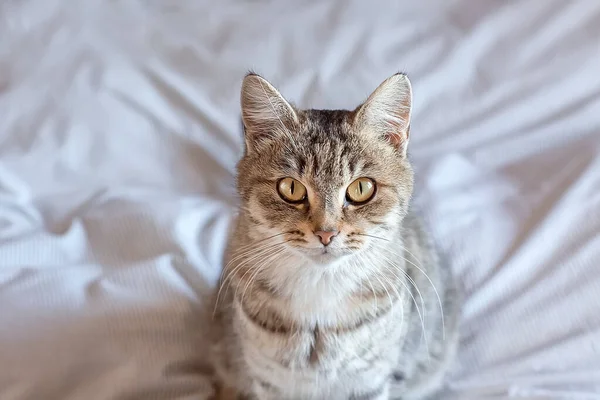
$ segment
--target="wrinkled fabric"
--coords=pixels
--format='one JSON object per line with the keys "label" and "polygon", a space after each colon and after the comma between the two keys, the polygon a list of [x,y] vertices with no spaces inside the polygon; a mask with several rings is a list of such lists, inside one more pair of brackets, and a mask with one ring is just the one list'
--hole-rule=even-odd
{"label": "wrinkled fabric", "polygon": [[415,199],[465,294],[459,354],[448,378],[446,399],[600,399],[600,3],[589,1],[363,1],[113,1],[7,0],[0,4],[0,396],[1,400],[202,399],[211,394],[206,376],[206,301],[219,275],[229,227],[236,208],[234,168],[243,146],[239,114],[239,83],[248,69],[262,73],[301,108],[353,108],[385,78],[399,70],[409,72],[415,90],[410,152],[417,172]]}

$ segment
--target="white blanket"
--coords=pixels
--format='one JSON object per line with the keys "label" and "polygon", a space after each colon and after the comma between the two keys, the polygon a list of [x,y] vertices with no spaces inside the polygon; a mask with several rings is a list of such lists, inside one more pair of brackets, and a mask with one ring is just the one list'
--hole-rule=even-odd
{"label": "white blanket", "polygon": [[600,2],[588,1],[341,1],[210,1],[4,0],[0,5],[0,400],[204,399],[209,392],[203,376],[206,348],[202,307],[219,274],[230,221],[235,209],[234,171],[242,146],[238,101],[240,81],[248,68],[263,74],[301,107],[347,108],[356,106],[386,77],[399,70],[407,71],[414,82],[415,109],[410,152],[417,170],[418,201],[467,296],[461,326],[461,349],[448,379],[446,399],[600,399]]}

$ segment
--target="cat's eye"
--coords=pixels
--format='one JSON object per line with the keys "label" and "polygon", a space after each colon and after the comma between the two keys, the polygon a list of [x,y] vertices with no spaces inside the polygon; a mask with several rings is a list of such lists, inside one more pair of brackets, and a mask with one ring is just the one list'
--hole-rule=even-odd
{"label": "cat's eye", "polygon": [[287,177],[280,180],[277,187],[280,196],[286,201],[292,203],[298,203],[303,202],[306,198],[307,191],[305,186],[297,180],[289,177]]}
{"label": "cat's eye", "polygon": [[363,177],[357,179],[350,184],[347,189],[346,193],[346,197],[349,202],[357,204],[365,203],[372,199],[375,193],[375,182],[369,178]]}

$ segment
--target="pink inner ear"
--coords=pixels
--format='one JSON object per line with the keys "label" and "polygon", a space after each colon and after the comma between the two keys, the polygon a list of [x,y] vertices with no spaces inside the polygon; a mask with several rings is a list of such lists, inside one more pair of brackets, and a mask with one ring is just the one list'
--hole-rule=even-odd
{"label": "pink inner ear", "polygon": [[403,146],[405,141],[401,134],[387,134],[387,139],[394,147],[399,148]]}
{"label": "pink inner ear", "polygon": [[390,144],[391,144],[397,148],[400,149],[407,146],[410,134],[410,125],[409,125],[405,133],[401,132],[397,132],[386,134],[386,138]]}

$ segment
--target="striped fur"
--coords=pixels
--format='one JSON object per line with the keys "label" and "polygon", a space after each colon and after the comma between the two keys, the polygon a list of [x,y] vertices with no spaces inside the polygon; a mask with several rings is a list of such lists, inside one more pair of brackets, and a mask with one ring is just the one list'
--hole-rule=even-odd
{"label": "striped fur", "polygon": [[[422,227],[409,205],[413,187],[413,172],[406,156],[412,95],[408,78],[401,74],[388,78],[357,110],[299,110],[285,100],[273,86],[257,75],[250,74],[245,78],[242,90],[242,111],[246,141],[246,153],[238,165],[238,188],[242,204],[228,252],[228,259],[214,304],[213,360],[221,387],[220,398],[271,400],[353,400],[420,399],[430,395],[440,383],[456,342],[458,307],[452,277],[441,264]],[[376,184],[375,196],[367,204],[357,205],[345,201],[345,190],[358,177],[370,177]],[[277,193],[277,182],[284,177],[293,177],[307,188],[306,202],[287,204]],[[340,232],[325,249],[313,231],[334,229]]]}

